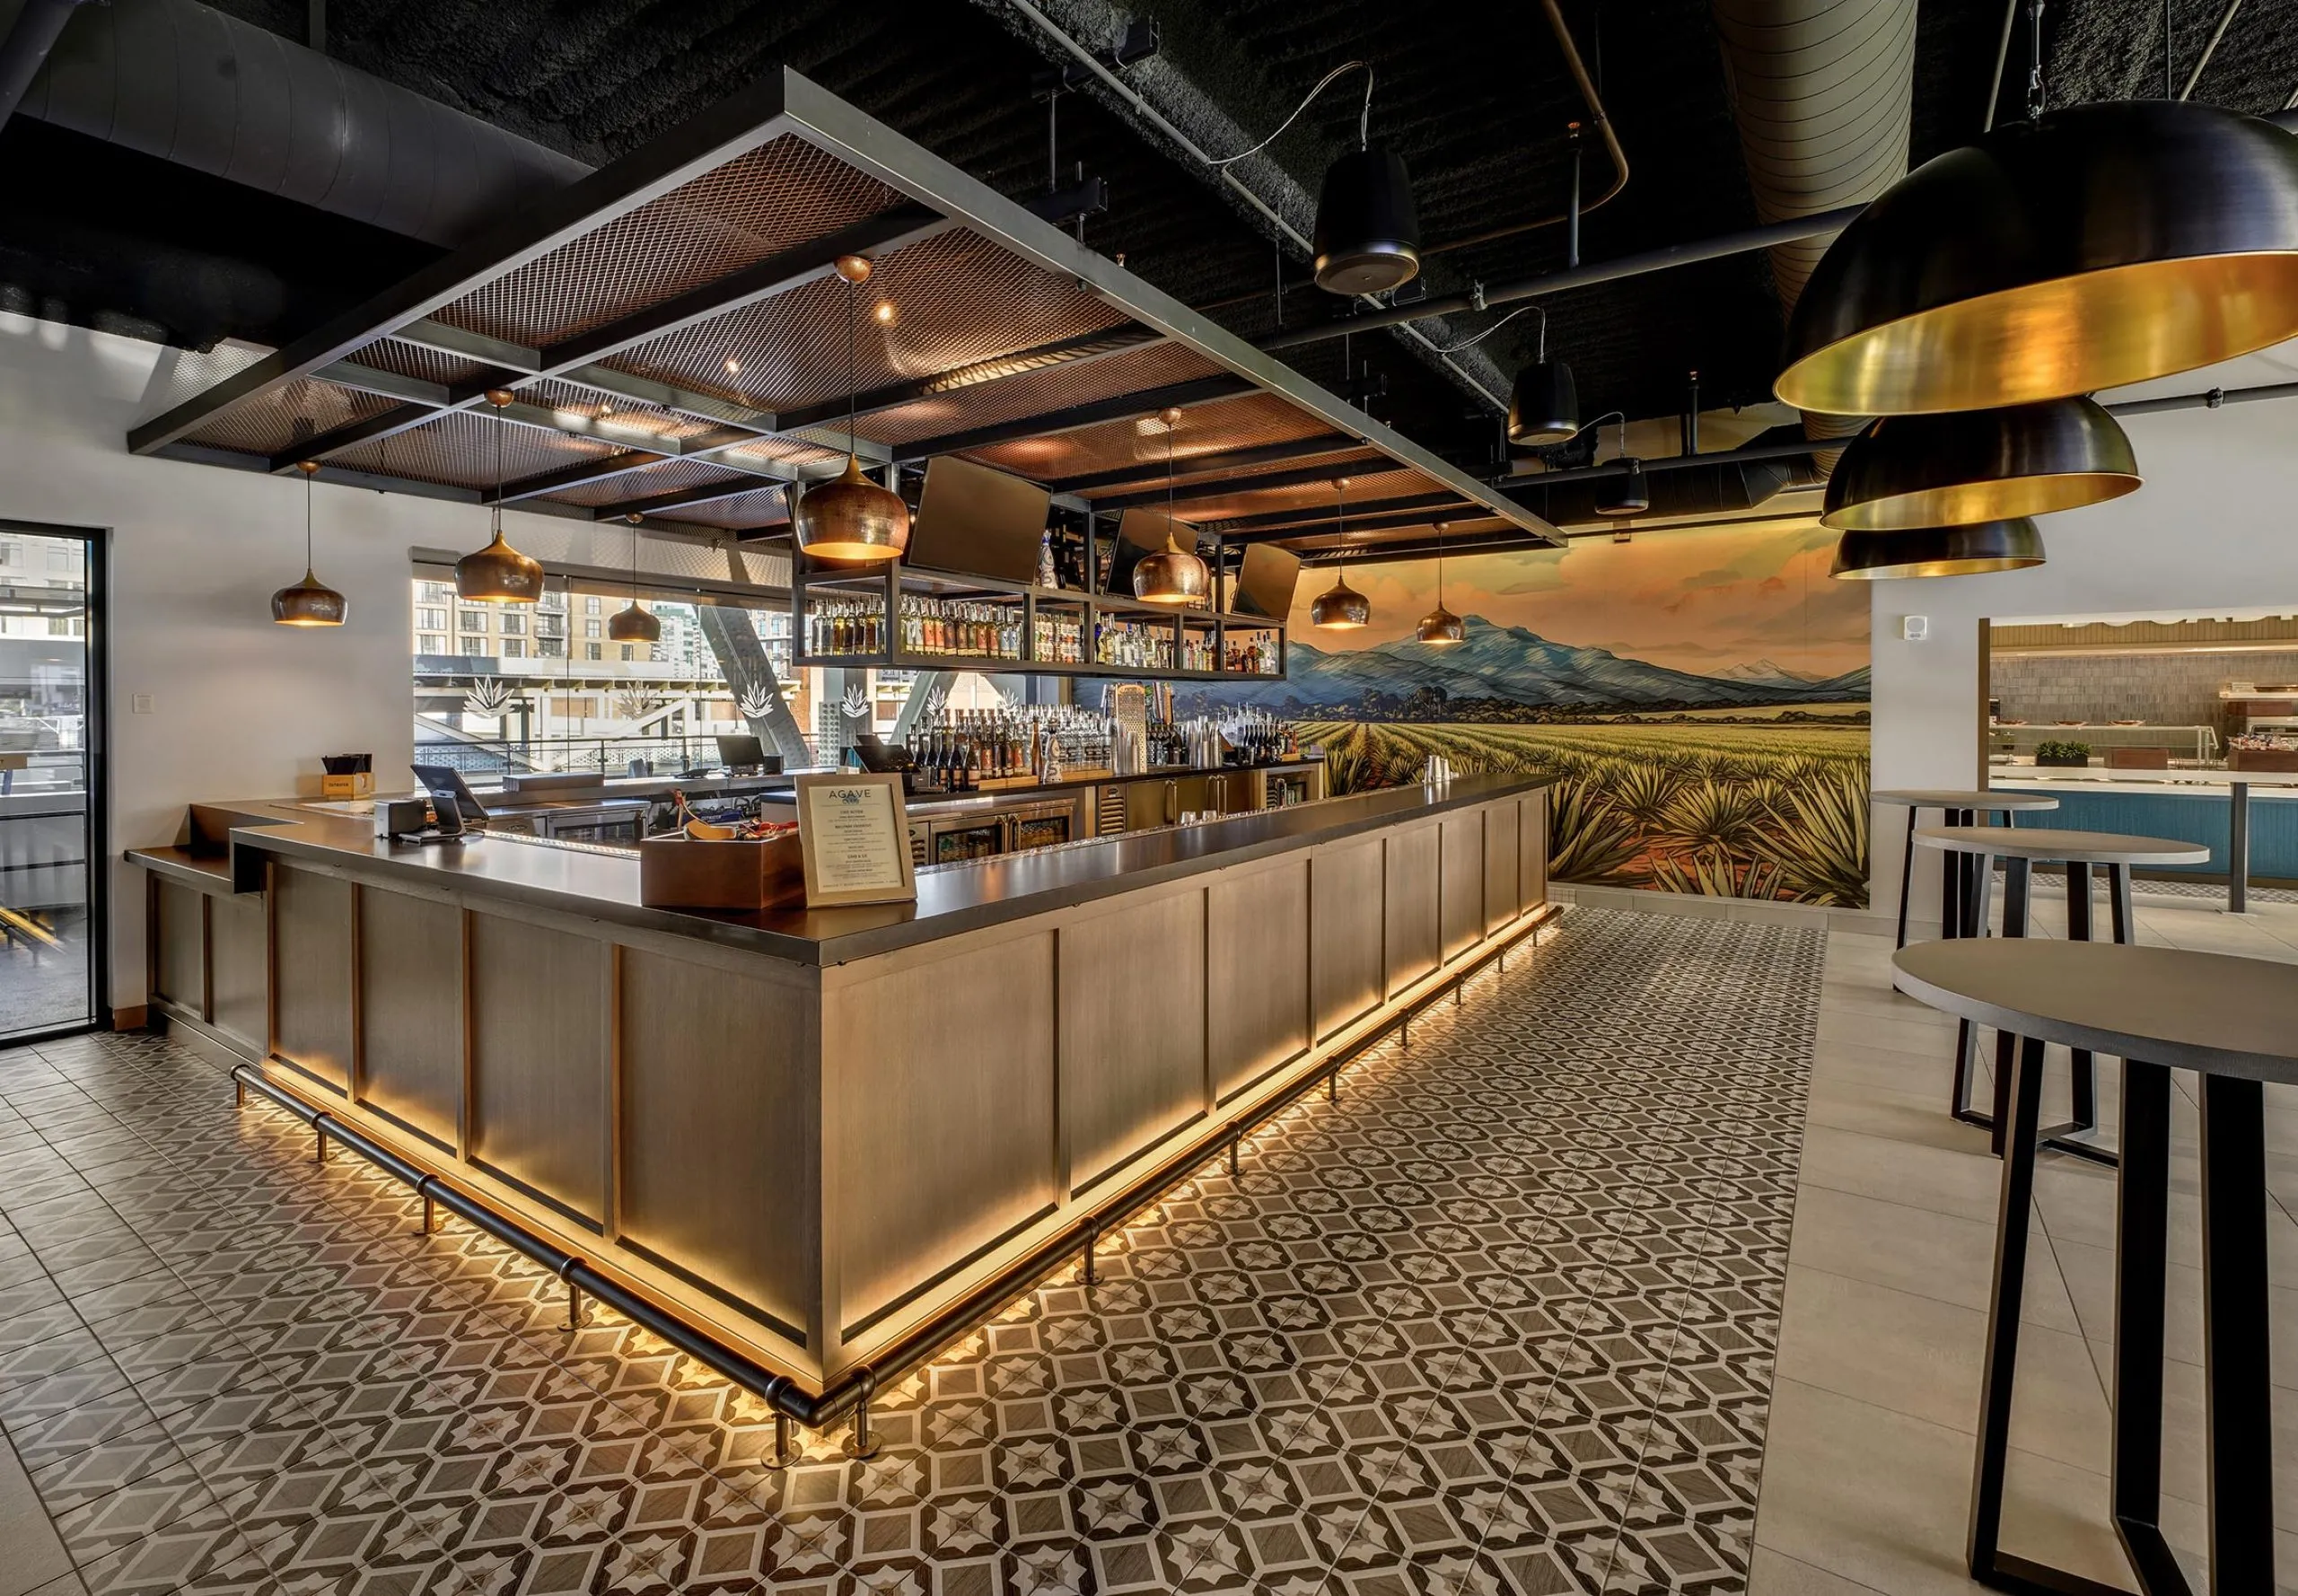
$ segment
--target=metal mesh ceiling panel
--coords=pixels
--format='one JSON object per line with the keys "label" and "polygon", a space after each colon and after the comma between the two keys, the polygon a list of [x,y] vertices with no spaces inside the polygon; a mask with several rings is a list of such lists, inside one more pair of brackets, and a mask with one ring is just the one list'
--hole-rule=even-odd
{"label": "metal mesh ceiling panel", "polygon": [[639,448],[722,431],[722,425],[644,402],[604,395],[588,387],[554,380],[535,381],[517,390],[521,399],[558,413],[567,422],[600,428],[599,435],[620,447]]}
{"label": "metal mesh ceiling panel", "polygon": [[384,338],[366,346],[349,358],[353,364],[449,387],[463,386],[494,374],[497,369],[465,357],[442,352],[400,339]]}
{"label": "metal mesh ceiling panel", "polygon": [[[1330,512],[1341,497],[1330,478],[1303,484],[1241,492],[1219,497],[1196,500],[1180,506],[1180,515],[1193,522],[1207,523],[1289,510]],[[1346,500],[1352,505],[1440,490],[1438,485],[1414,470],[1395,467],[1373,472],[1349,470]]]}
{"label": "metal mesh ceiling panel", "polygon": [[496,438],[501,433],[504,478],[508,482],[619,452],[617,445],[466,412],[452,412],[406,432],[346,450],[330,458],[340,467],[469,488],[491,487],[496,480]]}
{"label": "metal mesh ceiling panel", "polygon": [[843,449],[822,447],[793,440],[767,438],[728,448],[716,457],[730,462],[797,468],[834,468],[841,464],[845,457]]}
{"label": "metal mesh ceiling panel", "polygon": [[[969,453],[982,463],[1044,479],[1061,479],[1134,467],[1162,469],[1165,460],[1167,425],[1153,416],[1101,423],[1048,438],[998,444]],[[1178,470],[1186,477],[1190,458],[1311,436],[1330,430],[1321,420],[1269,394],[1255,393],[1187,408],[1172,431],[1172,449]],[[1131,491],[1129,484],[1095,491],[1108,493]]]}
{"label": "metal mesh ceiling panel", "polygon": [[683,507],[671,513],[680,521],[740,530],[787,524],[788,517],[785,495],[778,489],[769,488],[736,497]]}
{"label": "metal mesh ceiling panel", "polygon": [[263,392],[222,412],[188,437],[190,442],[233,451],[272,456],[286,453],[298,443],[352,423],[368,419],[390,410],[401,401],[313,379],[303,379]]}
{"label": "metal mesh ceiling panel", "polygon": [[543,496],[561,503],[594,507],[720,483],[755,483],[759,479],[749,473],[727,469],[706,460],[670,460],[556,492]]}
{"label": "metal mesh ceiling panel", "polygon": [[[1434,515],[1429,521],[1367,531],[1351,531],[1345,540],[1329,535],[1288,537],[1285,540],[1286,547],[1301,554],[1325,554],[1341,550],[1365,551],[1398,545],[1434,542]],[[1444,520],[1446,538],[1482,535],[1516,531],[1511,524],[1495,517],[1479,515]]]}
{"label": "metal mesh ceiling panel", "polygon": [[819,280],[623,353],[606,363],[623,370],[773,411],[842,400],[847,391],[847,299],[854,297],[855,387],[862,390],[927,379],[1025,349],[1124,325],[1128,319],[1103,300],[970,232],[952,229],[878,259],[872,279],[855,288],[838,276]]}
{"label": "metal mesh ceiling panel", "polygon": [[[1180,345],[1165,342],[1088,364],[1053,367],[954,394],[923,399],[860,419],[860,434],[891,445],[1055,413],[1073,407],[1215,373],[1218,369],[1208,358]],[[1006,467],[1031,476],[1039,474],[1033,465],[1019,464]],[[1013,444],[1008,453],[1027,460],[1029,451]],[[1057,444],[1057,438],[1035,441]]]}
{"label": "metal mesh ceiling panel", "polygon": [[801,139],[779,137],[496,280],[435,313],[438,320],[530,346],[544,346],[600,326],[901,205],[904,197]]}

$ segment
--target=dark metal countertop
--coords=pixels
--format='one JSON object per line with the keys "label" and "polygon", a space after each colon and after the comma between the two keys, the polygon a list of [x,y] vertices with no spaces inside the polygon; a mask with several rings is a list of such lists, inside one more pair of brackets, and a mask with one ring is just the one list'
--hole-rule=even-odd
{"label": "dark metal countertop", "polygon": [[[831,965],[943,938],[1204,872],[1310,846],[1551,785],[1551,775],[1464,776],[1440,786],[1414,785],[996,858],[963,868],[920,873],[916,903],[735,914],[646,908],[639,903],[639,870],[636,856],[531,846],[487,837],[467,844],[395,845],[374,838],[368,820],[319,814],[286,801],[205,806],[232,814],[233,878],[243,890],[260,879],[260,855],[329,866],[702,939],[803,964]],[[128,850],[128,862],[184,877],[182,849]]]}

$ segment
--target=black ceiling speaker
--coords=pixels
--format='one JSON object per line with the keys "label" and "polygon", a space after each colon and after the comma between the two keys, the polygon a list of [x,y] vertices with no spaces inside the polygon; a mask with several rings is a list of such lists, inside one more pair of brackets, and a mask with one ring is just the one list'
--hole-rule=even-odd
{"label": "black ceiling speaker", "polygon": [[1627,517],[1646,513],[1651,509],[1651,498],[1646,477],[1640,458],[1623,457],[1615,462],[1624,467],[1623,475],[1605,482],[1593,507],[1598,514],[1611,517]]}
{"label": "black ceiling speaker", "polygon": [[1329,167],[1322,184],[1313,232],[1314,278],[1319,287],[1336,294],[1355,295],[1386,292],[1408,282],[1418,274],[1420,231],[1405,165],[1400,156],[1382,146],[1366,146],[1341,156]]}

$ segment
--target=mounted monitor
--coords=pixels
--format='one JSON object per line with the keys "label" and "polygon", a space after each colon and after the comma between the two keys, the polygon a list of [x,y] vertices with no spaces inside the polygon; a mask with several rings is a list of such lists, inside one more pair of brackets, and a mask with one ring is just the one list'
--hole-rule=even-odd
{"label": "mounted monitor", "polygon": [[1033,482],[952,455],[940,455],[929,462],[905,558],[909,566],[1025,583],[1037,580],[1041,542],[1051,506],[1049,491]]}
{"label": "mounted monitor", "polygon": [[1105,591],[1118,596],[1131,596],[1133,568],[1145,557],[1163,548],[1170,525],[1176,545],[1184,549],[1196,549],[1199,529],[1186,521],[1168,517],[1161,509],[1134,508],[1123,512],[1107,579]]}
{"label": "mounted monitor", "polygon": [[1238,576],[1227,606],[1232,612],[1285,621],[1291,616],[1301,565],[1300,557],[1268,543],[1248,545]]}

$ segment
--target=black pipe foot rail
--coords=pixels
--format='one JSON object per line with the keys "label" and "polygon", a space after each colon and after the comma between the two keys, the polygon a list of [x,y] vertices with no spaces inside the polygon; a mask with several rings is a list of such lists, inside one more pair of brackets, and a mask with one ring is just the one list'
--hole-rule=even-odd
{"label": "black pipe foot rail", "polygon": [[[327,1110],[312,1108],[243,1062],[231,1068],[235,1107],[243,1106],[250,1090],[312,1128],[322,1163],[330,1138],[412,1189],[423,1201],[422,1234],[434,1229],[434,1206],[445,1208],[559,1278],[569,1289],[567,1332],[582,1328],[582,1298],[586,1295],[761,1399],[776,1419],[773,1468],[787,1468],[804,1455],[789,1429],[791,1422],[820,1431],[852,1414],[855,1426],[844,1445],[845,1456],[857,1460],[875,1456],[884,1439],[869,1426],[869,1408],[878,1379],[873,1366],[859,1365],[817,1395],[656,1306],[583,1260],[417,1166]],[[1199,1147],[1152,1171],[1074,1228],[1056,1233],[881,1355],[886,1367],[903,1370],[925,1361],[1057,1268],[1070,1251],[1083,1243],[1084,1285],[1098,1285],[1097,1244],[1102,1235],[1201,1169],[1206,1153]],[[1450,992],[1460,1004],[1461,987],[1521,940],[1539,946],[1539,934],[1560,914],[1562,905],[1548,904],[1506,943],[1478,957],[1331,1058],[1325,1070],[1312,1074],[1226,1127],[1232,1174],[1243,1139],[1315,1089],[1321,1074],[1329,1101],[1337,1101],[1342,1067],[1397,1032],[1408,1043],[1410,1019]]]}

